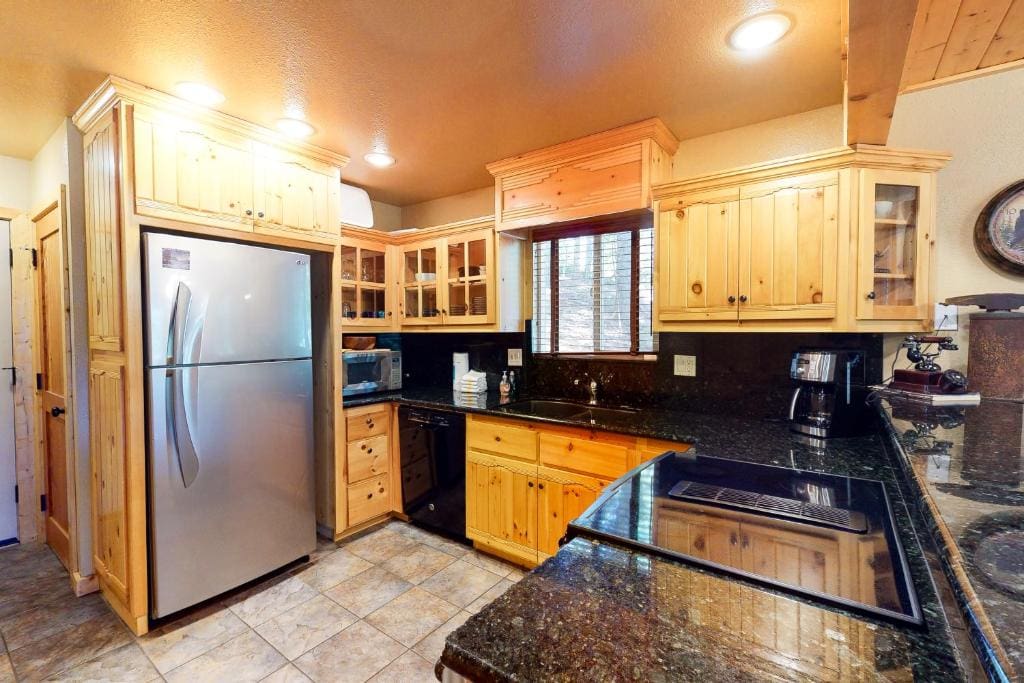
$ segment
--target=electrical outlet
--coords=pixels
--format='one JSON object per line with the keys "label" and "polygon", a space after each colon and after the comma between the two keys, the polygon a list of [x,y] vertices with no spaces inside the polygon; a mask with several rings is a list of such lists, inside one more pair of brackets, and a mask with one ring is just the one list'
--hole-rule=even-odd
{"label": "electrical outlet", "polygon": [[513,349],[511,348],[507,350],[507,365],[511,367],[522,367],[522,349]]}
{"label": "electrical outlet", "polygon": [[958,330],[958,306],[936,303],[935,308],[934,317],[935,331],[954,331]]}
{"label": "electrical outlet", "polygon": [[696,357],[688,355],[674,355],[674,375],[680,376],[696,377]]}

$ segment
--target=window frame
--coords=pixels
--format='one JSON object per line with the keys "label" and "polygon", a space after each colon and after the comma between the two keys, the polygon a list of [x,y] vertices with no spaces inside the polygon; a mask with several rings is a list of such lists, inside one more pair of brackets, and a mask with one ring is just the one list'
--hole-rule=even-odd
{"label": "window frame", "polygon": [[[655,351],[639,351],[640,333],[639,313],[640,309],[640,230],[653,228],[653,214],[647,211],[636,213],[624,214],[608,218],[591,219],[555,226],[535,229],[532,234],[531,255],[531,268],[533,263],[532,244],[546,241],[551,243],[550,259],[550,283],[551,299],[549,303],[551,313],[549,345],[552,351],[539,353],[534,350],[533,355],[542,358],[583,359],[592,358],[610,360],[653,360]],[[577,352],[558,352],[558,341],[559,288],[558,279],[558,243],[559,239],[624,232],[631,234],[630,265],[631,280],[630,299],[630,350]],[[652,244],[652,268],[654,259],[654,248]],[[535,301],[535,297],[531,294],[531,300]]]}

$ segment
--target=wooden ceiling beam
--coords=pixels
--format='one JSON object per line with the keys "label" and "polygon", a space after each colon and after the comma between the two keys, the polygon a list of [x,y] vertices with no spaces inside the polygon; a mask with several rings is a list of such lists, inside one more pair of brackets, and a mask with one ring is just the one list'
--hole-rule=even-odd
{"label": "wooden ceiling beam", "polygon": [[848,26],[845,38],[847,57],[844,101],[847,144],[886,144],[919,0],[849,0],[845,13]]}

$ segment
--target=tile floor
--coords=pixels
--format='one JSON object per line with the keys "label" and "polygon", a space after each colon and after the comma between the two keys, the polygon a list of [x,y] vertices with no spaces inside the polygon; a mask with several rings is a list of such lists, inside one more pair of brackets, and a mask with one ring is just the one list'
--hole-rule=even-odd
{"label": "tile floor", "polygon": [[435,681],[433,670],[447,634],[523,576],[519,569],[469,548],[395,520],[364,536],[337,545],[323,540],[309,562],[206,607],[136,639],[96,594],[77,599],[69,589],[66,572],[46,546],[30,545],[0,549],[0,682],[48,680],[99,681],[399,681]]}

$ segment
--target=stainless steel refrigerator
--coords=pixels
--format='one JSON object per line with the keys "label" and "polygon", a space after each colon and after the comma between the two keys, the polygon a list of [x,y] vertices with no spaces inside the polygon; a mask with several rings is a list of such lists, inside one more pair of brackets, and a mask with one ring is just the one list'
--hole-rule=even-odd
{"label": "stainless steel refrigerator", "polygon": [[151,617],[163,617],[238,586],[314,551],[316,545],[314,505],[310,273],[308,255],[266,248],[155,233],[143,234],[145,289],[149,528],[150,532]]}

